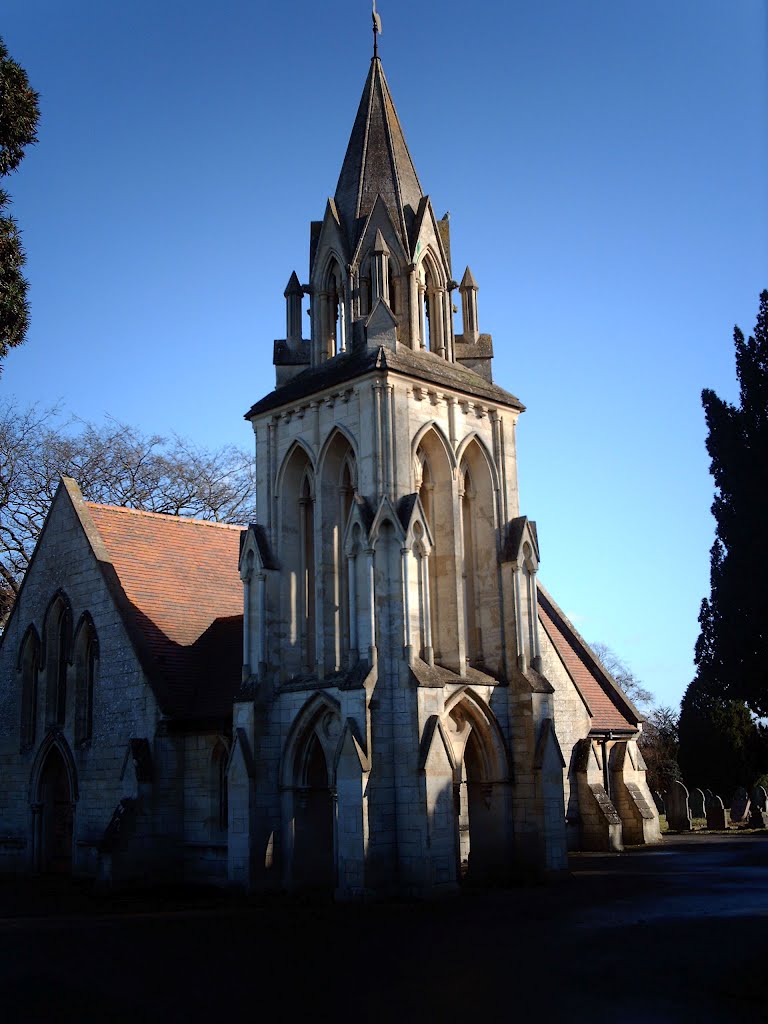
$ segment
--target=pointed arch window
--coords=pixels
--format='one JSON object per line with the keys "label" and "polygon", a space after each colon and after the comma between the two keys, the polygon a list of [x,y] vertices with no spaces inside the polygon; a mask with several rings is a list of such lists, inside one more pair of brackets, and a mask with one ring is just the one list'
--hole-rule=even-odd
{"label": "pointed arch window", "polygon": [[339,596],[340,614],[340,659],[349,661],[351,646],[351,614],[348,572],[346,568],[343,547],[343,538],[352,507],[356,483],[356,475],[354,458],[350,450],[343,462],[338,496],[339,510],[337,569],[337,588]]}
{"label": "pointed arch window", "polygon": [[277,550],[282,569],[280,576],[280,616],[285,636],[280,648],[267,655],[267,660],[278,657],[282,681],[315,671],[315,604],[316,582],[315,553],[315,478],[314,467],[307,450],[297,442],[288,452],[278,475],[277,506],[277,519],[278,529]]}
{"label": "pointed arch window", "polygon": [[302,482],[299,501],[300,515],[300,540],[301,562],[300,570],[301,592],[301,620],[302,650],[305,670],[310,672],[314,670],[316,659],[315,634],[315,553],[314,530],[314,504],[313,483],[310,471],[306,470]]}
{"label": "pointed arch window", "polygon": [[86,745],[92,739],[94,693],[99,657],[99,648],[95,625],[87,614],[82,620],[77,632],[75,647],[75,745],[80,746]]}
{"label": "pointed arch window", "polygon": [[40,645],[38,636],[34,628],[30,626],[25,634],[20,651],[19,665],[21,676],[21,707],[20,744],[22,750],[28,750],[34,745],[36,730],[38,688],[38,680],[40,665]]}
{"label": "pointed arch window", "polygon": [[419,293],[420,328],[421,348],[426,349],[443,357],[445,356],[445,326],[443,321],[444,307],[444,288],[434,268],[426,258],[419,267],[418,287]]}
{"label": "pointed arch window", "polygon": [[416,484],[433,544],[427,560],[428,607],[431,619],[431,637],[435,662],[454,671],[462,672],[465,667],[464,623],[460,609],[459,551],[461,546],[458,518],[455,514],[455,490],[454,473],[449,456],[449,445],[433,426],[421,438],[416,453]]}
{"label": "pointed arch window", "polygon": [[211,813],[210,817],[212,835],[220,835],[228,831],[228,788],[226,772],[228,764],[229,752],[223,740],[219,739],[216,743],[211,756],[210,770]]}
{"label": "pointed arch window", "polygon": [[71,613],[69,603],[63,594],[59,594],[52,603],[46,617],[45,645],[46,649],[45,665],[46,683],[46,721],[48,725],[64,726],[66,720],[67,700],[67,677],[71,640]]}
{"label": "pointed arch window", "polygon": [[459,484],[462,550],[462,577],[467,657],[470,664],[495,674],[502,671],[502,640],[496,504],[496,494],[489,455],[476,438],[472,438],[466,446],[460,460],[459,471]]}
{"label": "pointed arch window", "polygon": [[325,287],[321,293],[321,321],[323,337],[323,349],[321,358],[326,359],[345,351],[347,347],[346,278],[338,261],[333,259],[328,269]]}
{"label": "pointed arch window", "polygon": [[[419,495],[427,521],[434,538],[435,524],[435,488],[429,460],[424,450],[420,448],[417,454],[417,461],[420,472]],[[434,554],[427,561],[427,571],[426,582],[428,586],[428,594],[423,604],[430,616],[430,631],[435,647],[435,657],[440,658],[440,650],[437,646],[437,624],[439,620],[439,595],[437,581],[437,559]]]}
{"label": "pointed arch window", "polygon": [[460,477],[460,501],[462,528],[462,580],[464,591],[464,604],[467,656],[470,663],[480,666],[483,662],[481,633],[478,622],[477,561],[475,516],[477,496],[469,469],[463,465]]}

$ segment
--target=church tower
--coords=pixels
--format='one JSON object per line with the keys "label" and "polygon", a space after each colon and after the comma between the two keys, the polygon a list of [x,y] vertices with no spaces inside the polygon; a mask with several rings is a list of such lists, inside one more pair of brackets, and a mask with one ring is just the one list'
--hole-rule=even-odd
{"label": "church tower", "polygon": [[[228,771],[230,813],[229,878],[250,888],[326,886],[342,899],[387,892],[424,893],[455,885],[464,877],[503,877],[520,868],[554,872],[566,866],[563,762],[554,727],[553,688],[542,673],[537,598],[538,543],[535,524],[519,513],[515,433],[522,402],[492,381],[492,336],[479,331],[477,282],[468,266],[457,284],[452,267],[448,216],[438,219],[414,166],[381,64],[374,53],[333,198],[328,198],[323,219],[311,224],[308,281],[291,274],[286,289],[286,337],[273,343],[277,386],[246,413],[256,435],[258,521],[246,533],[240,560],[245,606],[243,691],[234,709],[234,743]],[[301,308],[308,296],[310,337],[303,337]],[[461,305],[463,333],[454,333],[454,302]]]}

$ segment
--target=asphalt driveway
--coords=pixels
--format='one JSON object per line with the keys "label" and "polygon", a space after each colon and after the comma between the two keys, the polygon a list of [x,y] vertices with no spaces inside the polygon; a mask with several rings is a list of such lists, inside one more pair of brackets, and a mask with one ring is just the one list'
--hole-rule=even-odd
{"label": "asphalt driveway", "polygon": [[571,876],[555,884],[500,890],[468,890],[433,903],[344,906],[282,898],[250,903],[214,891],[170,890],[126,897],[98,897],[86,886],[49,879],[0,879],[0,1003],[3,1020],[60,1022],[241,1020],[248,1021],[457,1021],[618,1022],[768,1022],[768,834],[668,838],[661,846],[612,855],[580,854],[571,857]]}

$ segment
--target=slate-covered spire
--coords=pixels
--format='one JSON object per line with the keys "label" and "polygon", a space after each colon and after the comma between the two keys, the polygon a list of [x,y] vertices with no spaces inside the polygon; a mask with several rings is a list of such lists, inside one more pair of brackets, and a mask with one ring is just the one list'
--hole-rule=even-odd
{"label": "slate-covered spire", "polygon": [[408,149],[379,58],[373,57],[335,192],[335,200],[341,222],[353,252],[366,218],[380,195],[400,236],[405,252],[410,254],[409,233],[423,193]]}

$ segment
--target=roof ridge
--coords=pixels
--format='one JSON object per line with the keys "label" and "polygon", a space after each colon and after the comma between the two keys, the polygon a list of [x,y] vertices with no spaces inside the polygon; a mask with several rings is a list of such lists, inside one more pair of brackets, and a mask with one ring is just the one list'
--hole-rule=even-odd
{"label": "roof ridge", "polygon": [[93,509],[103,509],[116,512],[159,519],[166,521],[174,521],[184,525],[199,525],[239,531],[247,529],[247,525],[218,522],[214,520],[207,520],[189,516],[183,516],[172,513],[165,513],[133,508],[106,503],[101,503],[85,501],[86,506]]}

